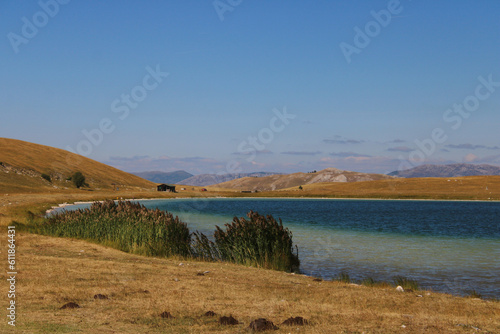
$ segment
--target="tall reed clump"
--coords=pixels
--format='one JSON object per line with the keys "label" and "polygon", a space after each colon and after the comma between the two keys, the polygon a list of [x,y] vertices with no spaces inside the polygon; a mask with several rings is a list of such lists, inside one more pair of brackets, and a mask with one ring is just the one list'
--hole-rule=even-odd
{"label": "tall reed clump", "polygon": [[232,224],[225,224],[227,230],[223,231],[218,225],[214,234],[215,242],[209,241],[207,237],[198,232],[194,233],[195,240],[193,246],[194,253],[199,257],[207,259],[227,261],[246,265],[278,270],[289,271],[296,271],[300,263],[298,258],[298,254],[293,253],[292,233],[288,229],[284,227],[281,220],[277,221],[270,215],[265,216],[260,215],[256,212],[250,211],[247,215],[249,219],[234,217]]}
{"label": "tall reed clump", "polygon": [[189,230],[185,224],[168,212],[148,209],[139,204],[126,201],[116,202],[110,200],[103,202],[94,202],[89,209],[82,209],[74,211],[66,211],[51,216],[44,222],[31,227],[32,232],[62,237],[70,237],[91,240],[129,252],[139,254],[154,256],[190,256],[191,236]]}

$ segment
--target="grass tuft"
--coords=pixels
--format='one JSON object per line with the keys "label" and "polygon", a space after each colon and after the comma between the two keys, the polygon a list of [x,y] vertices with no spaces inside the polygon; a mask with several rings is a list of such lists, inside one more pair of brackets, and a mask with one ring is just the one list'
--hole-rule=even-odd
{"label": "grass tuft", "polygon": [[346,272],[340,272],[337,278],[338,281],[346,283],[351,283],[352,281],[348,273]]}
{"label": "grass tuft", "polygon": [[414,280],[403,276],[396,276],[394,279],[394,283],[396,286],[400,286],[403,287],[404,290],[418,290],[421,288],[420,287],[417,281]]}

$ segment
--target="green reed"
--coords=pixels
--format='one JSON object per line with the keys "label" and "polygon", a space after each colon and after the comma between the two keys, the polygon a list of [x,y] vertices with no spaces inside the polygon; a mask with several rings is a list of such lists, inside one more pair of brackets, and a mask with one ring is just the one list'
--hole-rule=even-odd
{"label": "green reed", "polygon": [[208,259],[227,261],[246,265],[278,270],[289,271],[296,271],[300,263],[297,255],[293,253],[292,233],[284,227],[280,218],[278,222],[270,215],[266,216],[260,215],[256,212],[250,211],[247,215],[249,219],[234,217],[232,224],[225,224],[225,232],[217,225],[214,234],[215,242],[209,241],[207,237],[198,232],[194,233],[194,244],[193,249],[197,256]]}
{"label": "green reed", "polygon": [[277,270],[296,271],[299,266],[298,254],[293,253],[292,233],[283,226],[281,219],[277,222],[271,215],[263,216],[251,211],[248,214],[249,220],[235,217],[231,224],[226,224],[225,232],[217,226],[214,235],[215,242],[209,240],[207,236],[199,232],[190,233],[186,224],[166,211],[148,209],[141,204],[124,201],[116,202],[109,200],[104,202],[95,202],[88,208],[54,214],[40,223],[34,223],[28,226],[31,232],[60,237],[69,237],[90,240],[128,252],[151,256],[179,256],[211,261],[225,261]]}
{"label": "green reed", "polygon": [[190,242],[191,238],[189,230],[186,225],[170,213],[157,210],[150,210],[137,203],[107,201],[93,203],[90,208],[58,213],[46,219],[42,224],[38,224],[31,227],[33,232],[61,237],[71,237],[95,241],[125,251],[133,253],[154,256],[170,256],[175,255],[186,256],[190,255]]}

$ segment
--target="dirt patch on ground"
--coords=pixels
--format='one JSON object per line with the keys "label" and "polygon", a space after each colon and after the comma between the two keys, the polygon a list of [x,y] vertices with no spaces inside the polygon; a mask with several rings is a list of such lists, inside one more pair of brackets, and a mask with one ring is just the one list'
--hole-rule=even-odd
{"label": "dirt patch on ground", "polygon": [[59,309],[69,309],[80,308],[80,307],[77,303],[71,302],[65,304]]}
{"label": "dirt patch on ground", "polygon": [[258,318],[260,319],[253,320],[250,324],[248,328],[251,330],[256,331],[274,330],[278,330],[279,328],[273,324],[274,323],[264,318]]}
{"label": "dirt patch on ground", "polygon": [[219,318],[219,324],[224,325],[236,325],[240,323],[235,319],[235,318],[230,315],[229,317],[223,316]]}
{"label": "dirt patch on ground", "polygon": [[99,294],[97,294],[92,298],[97,299],[109,299],[107,295]]}
{"label": "dirt patch on ground", "polygon": [[216,313],[212,311],[208,311],[203,315],[207,317],[212,317],[216,316]]}
{"label": "dirt patch on ground", "polygon": [[307,320],[302,317],[298,316],[299,317],[291,317],[285,320],[282,324],[283,325],[287,325],[291,326],[298,325],[305,325],[309,322]]}
{"label": "dirt patch on ground", "polygon": [[162,318],[168,318],[166,319],[174,318],[170,313],[165,311],[166,312],[161,313],[160,316]]}

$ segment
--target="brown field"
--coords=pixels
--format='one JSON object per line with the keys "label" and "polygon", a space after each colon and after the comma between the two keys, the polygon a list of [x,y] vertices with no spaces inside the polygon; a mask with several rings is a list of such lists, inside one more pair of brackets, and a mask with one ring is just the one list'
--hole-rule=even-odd
{"label": "brown field", "polygon": [[[17,237],[18,270],[17,281],[17,321],[16,332],[23,333],[243,333],[253,319],[264,317],[280,327],[277,333],[498,333],[500,329],[500,302],[458,297],[426,291],[398,292],[391,286],[367,287],[329,281],[317,282],[310,277],[229,264],[187,261],[179,259],[159,259],[133,255],[83,241],[63,239],[20,233]],[[213,311],[220,316],[231,315],[242,323],[235,326],[222,326],[217,323],[217,318],[201,316],[208,311]],[[305,327],[280,325],[286,318],[301,316],[311,322]],[[78,303],[80,309],[59,309],[68,302]],[[9,328],[4,317],[0,327],[0,331],[7,334]],[[164,319],[158,315],[165,311],[169,312],[176,318]],[[3,253],[6,248],[5,238],[1,238],[0,248]],[[96,294],[106,295],[108,299],[93,299]],[[208,271],[204,276],[197,275]]]}
{"label": "brown field", "polygon": [[382,180],[350,183],[319,183],[307,185],[303,185],[303,190],[298,190],[298,187],[290,188],[273,192],[277,195],[280,194],[292,196],[299,196],[353,198],[408,199],[435,199],[458,200],[500,200],[500,176],[469,176],[467,177],[445,178],[422,178]]}
{"label": "brown field", "polygon": [[[19,232],[16,240],[18,261],[17,289],[18,320],[15,332],[27,333],[247,333],[245,329],[253,319],[263,317],[274,322],[280,329],[276,333],[494,333],[500,332],[500,302],[496,301],[457,297],[429,291],[397,292],[392,286],[366,287],[331,281],[315,282],[309,277],[230,264],[199,262],[182,259],[161,259],[132,255],[88,242],[35,235]],[[208,187],[208,192],[201,193],[198,189],[177,194],[150,192],[98,192],[78,191],[54,194],[22,194],[3,196],[0,201],[0,210],[3,225],[9,224],[12,220],[25,221],[29,211],[38,214],[56,203],[113,198],[134,198],[184,196],[217,196],[244,195],[240,193],[218,192]],[[206,311],[213,311],[220,315],[233,315],[241,324],[234,326],[220,326],[215,318],[201,317]],[[280,325],[286,318],[301,316],[311,322],[305,327]],[[68,302],[76,302],[82,308],[60,310]],[[0,239],[0,252],[5,254],[7,247],[6,236]],[[166,310],[176,318],[166,320],[158,315]],[[8,333],[9,327],[5,319],[0,326],[0,332]],[[109,299],[97,300],[92,297],[97,294],[107,295]],[[287,191],[285,195],[294,195],[297,191]],[[202,277],[196,273],[210,271]],[[5,270],[1,278],[5,280]]]}

